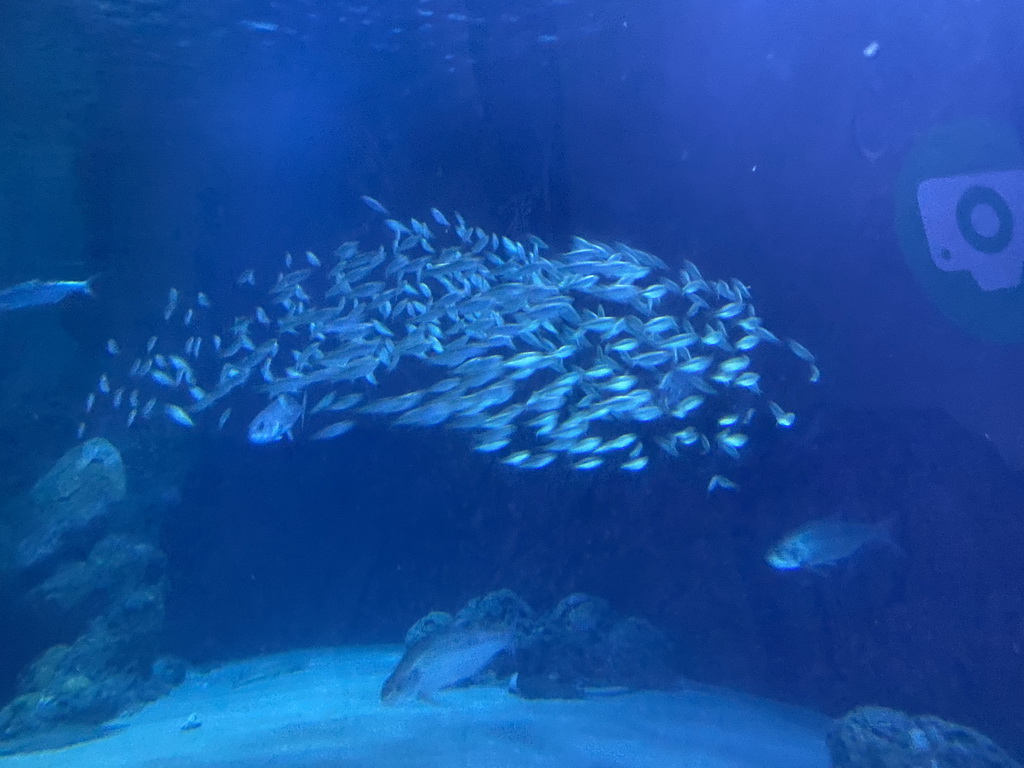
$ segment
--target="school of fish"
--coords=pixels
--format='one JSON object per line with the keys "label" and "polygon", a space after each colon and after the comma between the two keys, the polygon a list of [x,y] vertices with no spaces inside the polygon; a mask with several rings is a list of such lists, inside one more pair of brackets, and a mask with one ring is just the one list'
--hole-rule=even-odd
{"label": "school of fish", "polygon": [[[748,287],[737,280],[709,280],[689,261],[676,273],[656,256],[620,243],[608,244],[574,237],[570,251],[558,254],[533,235],[518,241],[469,226],[461,215],[431,209],[429,221],[397,221],[372,197],[363,201],[384,220],[388,241],[371,249],[346,241],[328,258],[286,255],[282,271],[267,277],[250,268],[239,276],[236,289],[251,295],[254,309],[217,334],[199,330],[212,303],[202,292],[192,302],[171,288],[163,316],[169,332],[153,336],[128,367],[121,387],[105,372],[86,400],[86,411],[93,414],[102,401],[123,414],[127,426],[160,415],[188,428],[205,418],[225,430],[241,393],[263,395],[266,405],[246,423],[249,441],[262,445],[287,437],[338,438],[357,424],[385,423],[398,427],[443,427],[465,432],[467,445],[520,469],[539,469],[558,462],[583,472],[607,466],[631,473],[645,468],[655,450],[677,457],[686,451],[737,459],[749,443],[748,427],[759,414],[781,428],[793,426],[796,416],[767,397],[755,365],[771,348],[794,354],[812,383],[820,378],[813,354],[797,342],[775,336],[756,315]],[[707,488],[736,489],[735,483],[716,473]],[[117,340],[109,340],[107,353],[128,363]]]}

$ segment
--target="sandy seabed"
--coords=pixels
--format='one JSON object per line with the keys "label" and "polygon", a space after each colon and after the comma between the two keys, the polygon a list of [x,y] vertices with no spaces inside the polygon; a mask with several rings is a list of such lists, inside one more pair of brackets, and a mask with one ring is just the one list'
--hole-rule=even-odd
{"label": "sandy seabed", "polygon": [[87,768],[133,766],[144,768],[249,768],[254,766],[337,768],[524,768],[539,766],[575,768],[828,768],[829,761],[823,738],[829,720],[817,714],[721,690],[683,685],[676,691],[596,695],[575,701],[524,700],[498,688],[477,687],[441,692],[434,703],[414,702],[385,708],[379,701],[379,687],[401,656],[398,647],[366,647],[295,652],[237,662],[194,675],[166,697],[111,725],[105,737],[61,748],[0,758],[2,768]]}

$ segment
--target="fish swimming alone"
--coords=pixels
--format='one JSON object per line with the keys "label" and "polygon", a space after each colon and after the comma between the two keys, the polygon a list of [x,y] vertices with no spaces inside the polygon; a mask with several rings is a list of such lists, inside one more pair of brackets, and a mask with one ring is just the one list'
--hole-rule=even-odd
{"label": "fish swimming alone", "polygon": [[456,685],[483,670],[495,656],[504,651],[513,652],[515,645],[514,636],[509,630],[495,630],[461,626],[453,626],[436,632],[408,648],[395,669],[383,684],[380,695],[383,703],[388,704],[417,699],[429,701],[434,694],[443,689]]}
{"label": "fish swimming alone", "polygon": [[31,280],[8,287],[0,290],[0,312],[30,307],[57,304],[74,293],[93,297],[92,284],[94,277],[84,281],[47,281]]}
{"label": "fish swimming alone", "polygon": [[832,565],[849,558],[868,545],[879,544],[896,548],[887,522],[873,524],[829,518],[811,522],[787,535],[766,553],[766,561],[774,568],[780,570],[815,569]]}

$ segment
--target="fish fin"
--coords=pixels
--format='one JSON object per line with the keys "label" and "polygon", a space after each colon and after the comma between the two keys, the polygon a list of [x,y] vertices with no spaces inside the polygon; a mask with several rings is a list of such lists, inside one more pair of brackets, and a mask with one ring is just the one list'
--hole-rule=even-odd
{"label": "fish fin", "polygon": [[431,692],[422,691],[417,694],[417,699],[420,701],[433,706],[439,706],[440,702],[435,698]]}

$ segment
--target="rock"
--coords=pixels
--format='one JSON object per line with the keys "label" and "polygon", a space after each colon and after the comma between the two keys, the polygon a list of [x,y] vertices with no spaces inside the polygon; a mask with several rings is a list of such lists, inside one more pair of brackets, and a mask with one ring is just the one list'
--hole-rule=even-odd
{"label": "rock", "polygon": [[558,626],[560,630],[569,633],[591,635],[601,634],[608,631],[615,619],[614,613],[606,600],[581,593],[574,593],[562,599],[546,619],[549,624]]}
{"label": "rock", "polygon": [[85,561],[76,561],[59,566],[54,573],[31,589],[26,596],[26,603],[42,619],[60,624],[66,630],[80,626],[91,617],[103,612],[111,605],[122,602],[125,595],[139,586],[159,581],[166,567],[166,559],[163,553],[151,544],[123,534],[113,534],[104,538],[93,547]]}
{"label": "rock", "polygon": [[455,620],[475,626],[488,627],[498,626],[514,630],[518,634],[531,628],[536,618],[536,613],[521,597],[511,590],[503,589],[488,593],[478,598],[471,599],[456,615]]}
{"label": "rock", "polygon": [[69,650],[69,645],[54,645],[45,651],[21,674],[19,681],[19,689],[27,691],[44,691],[52,685],[53,680],[57,677],[61,662]]}
{"label": "rock", "polygon": [[898,711],[879,707],[864,707],[854,710],[835,722],[826,737],[833,768],[919,768],[923,766],[941,766],[945,768],[1021,768],[1020,764],[984,735],[970,728],[950,723],[933,716],[911,716]]}
{"label": "rock", "polygon": [[433,611],[417,621],[407,632],[405,638],[405,646],[409,648],[438,631],[447,627],[453,623],[454,618],[450,613],[439,611]]}
{"label": "rock", "polygon": [[37,506],[48,509],[62,506],[77,506],[97,502],[106,503],[123,500],[126,492],[126,475],[120,454],[110,442],[102,438],[93,438],[66,452],[48,473],[41,478],[30,491],[30,497]]}
{"label": "rock", "polygon": [[512,629],[516,635],[516,655],[501,654],[473,680],[478,682],[515,676],[513,692],[525,698],[580,698],[588,686],[622,686],[632,688],[659,688],[674,681],[671,646],[663,634],[643,619],[619,617],[606,600],[580,593],[569,595],[543,616],[538,616],[524,600],[511,590],[503,589],[471,600],[453,618],[449,613],[434,612],[419,620],[406,634],[407,647],[452,623],[481,627]]}
{"label": "rock", "polygon": [[671,685],[676,678],[672,664],[673,650],[665,635],[648,622],[635,616],[618,621],[611,629],[602,645],[605,667],[604,672],[605,684],[641,689],[655,689]]}
{"label": "rock", "polygon": [[181,684],[186,678],[190,665],[186,660],[177,657],[166,656],[155,659],[152,668],[153,679],[165,685],[169,689]]}
{"label": "rock", "polygon": [[68,451],[35,485],[28,494],[33,510],[25,523],[27,528],[15,551],[15,565],[22,570],[43,566],[71,552],[81,558],[81,550],[88,548],[102,532],[102,527],[110,512],[110,505],[124,499],[126,491],[125,470],[119,453],[112,444],[101,438],[94,438]]}

